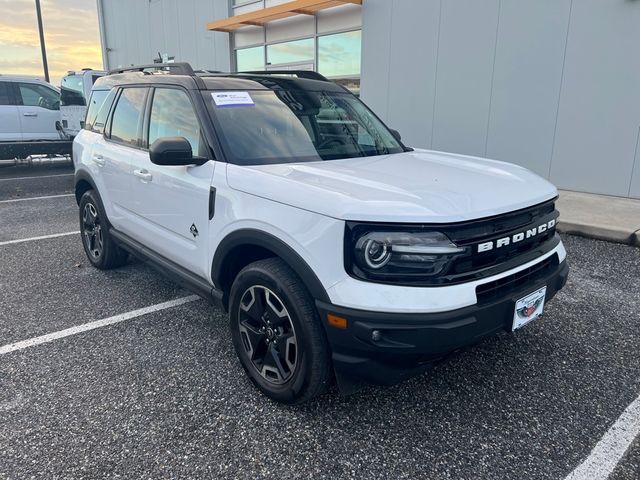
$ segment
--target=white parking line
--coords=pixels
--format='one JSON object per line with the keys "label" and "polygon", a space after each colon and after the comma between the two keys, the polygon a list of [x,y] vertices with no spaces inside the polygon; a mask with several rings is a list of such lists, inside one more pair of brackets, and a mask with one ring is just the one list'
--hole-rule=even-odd
{"label": "white parking line", "polygon": [[59,177],[74,176],[73,172],[68,174],[56,174],[52,175],[34,176],[20,177],[0,178],[0,181],[21,180],[37,179],[48,178]]}
{"label": "white parking line", "polygon": [[72,232],[68,232],[48,235],[42,236],[33,237],[22,239],[11,240],[5,241],[0,242],[0,246],[20,243],[40,240],[47,239],[55,238],[65,236],[81,234],[79,231],[74,231]]}
{"label": "white parking line", "polygon": [[18,198],[14,199],[4,200],[0,200],[0,203],[12,203],[25,201],[36,200],[50,199],[54,198],[71,197],[75,195],[73,194],[62,194],[58,195],[55,195],[35,197]]}
{"label": "white parking line", "polygon": [[619,418],[596,445],[589,455],[565,480],[604,480],[608,478],[624,455],[634,440],[640,433],[640,396],[628,406]]}
{"label": "white parking line", "polygon": [[0,347],[0,355],[2,355],[32,347],[95,329],[115,324],[141,316],[199,300],[200,296],[192,295],[131,311],[126,313],[87,323],[52,333],[29,339]]}

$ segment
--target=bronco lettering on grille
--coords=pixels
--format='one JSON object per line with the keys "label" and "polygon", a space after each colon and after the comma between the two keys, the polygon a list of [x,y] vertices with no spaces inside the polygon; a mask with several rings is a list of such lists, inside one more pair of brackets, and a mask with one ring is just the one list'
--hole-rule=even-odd
{"label": "bronco lettering on grille", "polygon": [[520,242],[546,232],[554,228],[556,224],[556,220],[554,219],[548,222],[531,229],[511,235],[511,236],[500,238],[496,240],[478,244],[477,249],[477,253],[485,252]]}

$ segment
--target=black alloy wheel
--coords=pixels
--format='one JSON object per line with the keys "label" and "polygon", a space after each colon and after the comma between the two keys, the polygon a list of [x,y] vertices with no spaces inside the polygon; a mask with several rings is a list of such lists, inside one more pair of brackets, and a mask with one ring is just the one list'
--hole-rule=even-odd
{"label": "black alloy wheel", "polygon": [[84,206],[82,213],[82,227],[83,239],[87,253],[91,255],[97,260],[103,255],[103,238],[102,227],[96,206],[92,202],[87,202]]}
{"label": "black alloy wheel", "polygon": [[105,270],[117,267],[126,263],[128,254],[118,246],[110,235],[109,228],[109,224],[100,198],[94,190],[89,190],[82,195],[79,204],[79,219],[82,242],[87,258],[94,267]]}
{"label": "black alloy wheel", "polygon": [[258,373],[267,381],[276,384],[282,384],[289,380],[295,371],[298,357],[297,341],[295,329],[288,311],[278,296],[267,287],[260,285],[254,285],[246,289],[240,300],[238,315],[239,329],[245,353]]}
{"label": "black alloy wheel", "polygon": [[233,343],[240,362],[250,379],[264,394],[277,401],[289,404],[302,403],[326,391],[333,380],[330,348],[313,299],[299,277],[282,259],[273,257],[251,263],[242,269],[236,277],[231,288],[229,301],[230,326]]}

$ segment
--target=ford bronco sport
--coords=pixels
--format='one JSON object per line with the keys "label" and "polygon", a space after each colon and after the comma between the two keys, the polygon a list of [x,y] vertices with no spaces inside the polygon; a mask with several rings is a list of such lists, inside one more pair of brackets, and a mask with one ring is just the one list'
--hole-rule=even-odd
{"label": "ford bronco sport", "polygon": [[512,331],[539,317],[548,301],[564,286],[568,273],[565,248],[555,230],[558,214],[553,204],[558,193],[552,184],[521,167],[492,160],[405,147],[398,133],[388,128],[355,96],[315,72],[258,72],[235,74],[196,72],[186,63],[125,68],[96,80],[85,124],[74,143],[75,187],[83,245],[90,262],[99,269],[117,268],[131,252],[229,312],[231,337],[241,363],[253,383],[270,398],[287,403],[303,402],[325,391],[335,379],[341,391],[352,391],[361,383],[393,384],[419,372],[451,352],[500,331]]}

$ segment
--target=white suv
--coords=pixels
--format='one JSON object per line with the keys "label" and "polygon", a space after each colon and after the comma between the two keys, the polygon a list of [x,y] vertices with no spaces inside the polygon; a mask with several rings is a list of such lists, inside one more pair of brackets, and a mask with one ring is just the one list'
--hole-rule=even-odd
{"label": "white suv", "polygon": [[90,261],[98,268],[113,268],[125,262],[127,252],[149,261],[174,279],[229,311],[231,334],[240,362],[253,382],[268,396],[286,403],[303,402],[326,390],[335,378],[342,392],[350,392],[364,381],[390,385],[423,370],[451,352],[497,332],[514,330],[541,315],[545,304],[565,284],[568,273],[565,250],[555,229],[558,214],[553,204],[558,192],[549,182],[518,166],[496,161],[404,147],[396,131],[390,130],[354,95],[314,72],[270,72],[243,74],[196,73],[186,64],[171,64],[153,75],[146,66],[120,70],[96,81],[83,131],[75,139],[73,152],[83,245]]}
{"label": "white suv", "polygon": [[60,91],[43,80],[31,77],[0,75],[0,141],[23,141],[58,140],[62,137],[59,132],[60,116]]}

